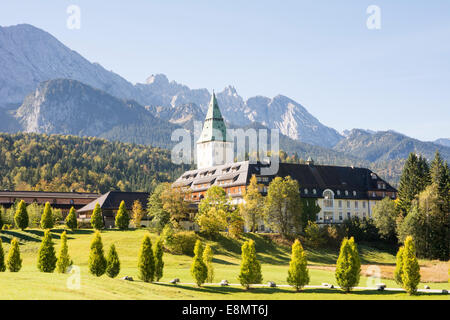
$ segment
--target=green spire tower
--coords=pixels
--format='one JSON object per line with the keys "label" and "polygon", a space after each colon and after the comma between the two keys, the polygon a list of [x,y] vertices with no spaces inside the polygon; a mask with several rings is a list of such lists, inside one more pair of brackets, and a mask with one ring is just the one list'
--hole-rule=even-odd
{"label": "green spire tower", "polygon": [[213,91],[201,134],[199,139],[197,142],[197,164],[198,168],[205,168],[223,164],[233,161],[232,152],[233,152],[232,141],[228,136],[227,131],[214,91]]}

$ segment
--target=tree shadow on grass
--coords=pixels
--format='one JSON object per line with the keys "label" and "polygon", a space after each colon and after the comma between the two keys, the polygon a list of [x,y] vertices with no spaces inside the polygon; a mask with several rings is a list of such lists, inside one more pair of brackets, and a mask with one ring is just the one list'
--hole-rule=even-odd
{"label": "tree shadow on grass", "polygon": [[235,291],[225,292],[223,290],[219,290],[217,289],[222,289],[222,287],[209,287],[207,286],[199,287],[192,285],[184,285],[176,284],[178,285],[159,283],[155,283],[155,285],[159,286],[176,288],[191,291],[207,293],[227,294],[231,293],[235,293],[239,291],[240,290],[236,288],[232,288],[230,289],[235,289]]}
{"label": "tree shadow on grass", "polygon": [[[37,236],[40,238],[42,238],[44,236],[45,230],[37,230],[31,229],[33,230],[25,230],[23,231]],[[54,232],[61,229],[55,229],[55,230],[51,230],[51,233],[52,239],[59,239],[62,237],[58,234],[54,234],[56,233]],[[41,241],[40,239],[39,241]]]}
{"label": "tree shadow on grass", "polygon": [[[41,242],[41,239],[34,237],[31,236],[25,233],[21,233],[16,231],[6,230],[2,230],[2,232],[3,234],[8,235],[12,238],[14,237],[18,239],[20,243],[20,241],[37,242]],[[11,239],[8,241],[6,242],[10,243]],[[23,232],[27,232],[29,230],[27,230]]]}
{"label": "tree shadow on grass", "polygon": [[236,265],[238,264],[234,263],[220,259],[214,257],[213,260],[214,263],[226,265]]}

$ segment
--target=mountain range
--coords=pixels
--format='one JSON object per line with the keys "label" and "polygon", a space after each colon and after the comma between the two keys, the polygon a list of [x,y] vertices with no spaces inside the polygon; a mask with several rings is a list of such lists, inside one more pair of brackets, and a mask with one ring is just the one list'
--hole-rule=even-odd
{"label": "mountain range", "polygon": [[[31,25],[24,24],[0,28],[0,115],[0,132],[14,132],[21,131],[52,134],[70,134],[84,136],[95,136],[109,139],[167,147],[171,146],[170,136],[175,128],[192,129],[193,121],[203,121],[211,95],[210,91],[203,88],[195,89],[168,79],[164,74],[155,74],[148,77],[144,83],[133,84],[114,72],[106,70],[99,63],[92,63],[48,33]],[[230,127],[253,127],[278,128],[281,133],[281,147],[291,153],[295,152],[301,157],[314,156],[320,161],[332,164],[352,164],[368,166],[406,158],[410,152],[420,153],[431,159],[438,148],[446,160],[450,161],[450,139],[440,139],[433,142],[423,142],[393,131],[347,130],[341,134],[334,129],[326,126],[308,112],[306,108],[297,102],[281,94],[274,97],[257,96],[243,99],[233,86],[228,86],[216,94],[224,118]]]}

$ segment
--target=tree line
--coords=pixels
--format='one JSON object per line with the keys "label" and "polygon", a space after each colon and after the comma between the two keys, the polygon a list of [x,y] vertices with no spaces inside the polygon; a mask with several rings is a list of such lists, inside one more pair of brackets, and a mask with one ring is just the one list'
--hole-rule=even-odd
{"label": "tree line", "polygon": [[171,162],[170,151],[158,148],[130,143],[114,142],[98,138],[63,135],[51,135],[27,133],[8,134],[0,132],[0,190],[16,190],[96,192],[104,193],[111,190],[130,191],[152,191],[159,182],[172,181],[188,169],[187,165],[176,165]]}
{"label": "tree line", "polygon": [[373,210],[373,216],[375,224],[382,238],[404,244],[408,236],[412,236],[419,257],[448,261],[450,255],[450,171],[447,162],[443,161],[437,150],[435,156],[430,163],[422,156],[411,153],[406,162],[400,180],[397,200],[392,200],[387,198],[378,203]]}

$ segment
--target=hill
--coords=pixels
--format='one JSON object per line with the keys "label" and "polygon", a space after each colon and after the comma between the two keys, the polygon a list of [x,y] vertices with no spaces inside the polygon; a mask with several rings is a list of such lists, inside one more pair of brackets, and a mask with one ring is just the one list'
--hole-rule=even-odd
{"label": "hill", "polygon": [[346,138],[340,141],[333,149],[363,159],[373,162],[380,162],[407,158],[410,152],[414,152],[425,156],[429,160],[433,159],[435,151],[439,150],[443,158],[450,162],[450,148],[430,142],[423,142],[393,131],[381,131],[373,133],[365,130],[357,129],[353,129]]}
{"label": "hill", "polygon": [[160,182],[173,181],[188,168],[173,164],[170,159],[170,151],[152,147],[128,143],[112,142],[97,138],[83,138],[74,136],[27,134],[23,133],[11,134],[0,133],[0,189],[19,190],[68,191],[105,192],[111,190],[134,191],[151,191]]}

